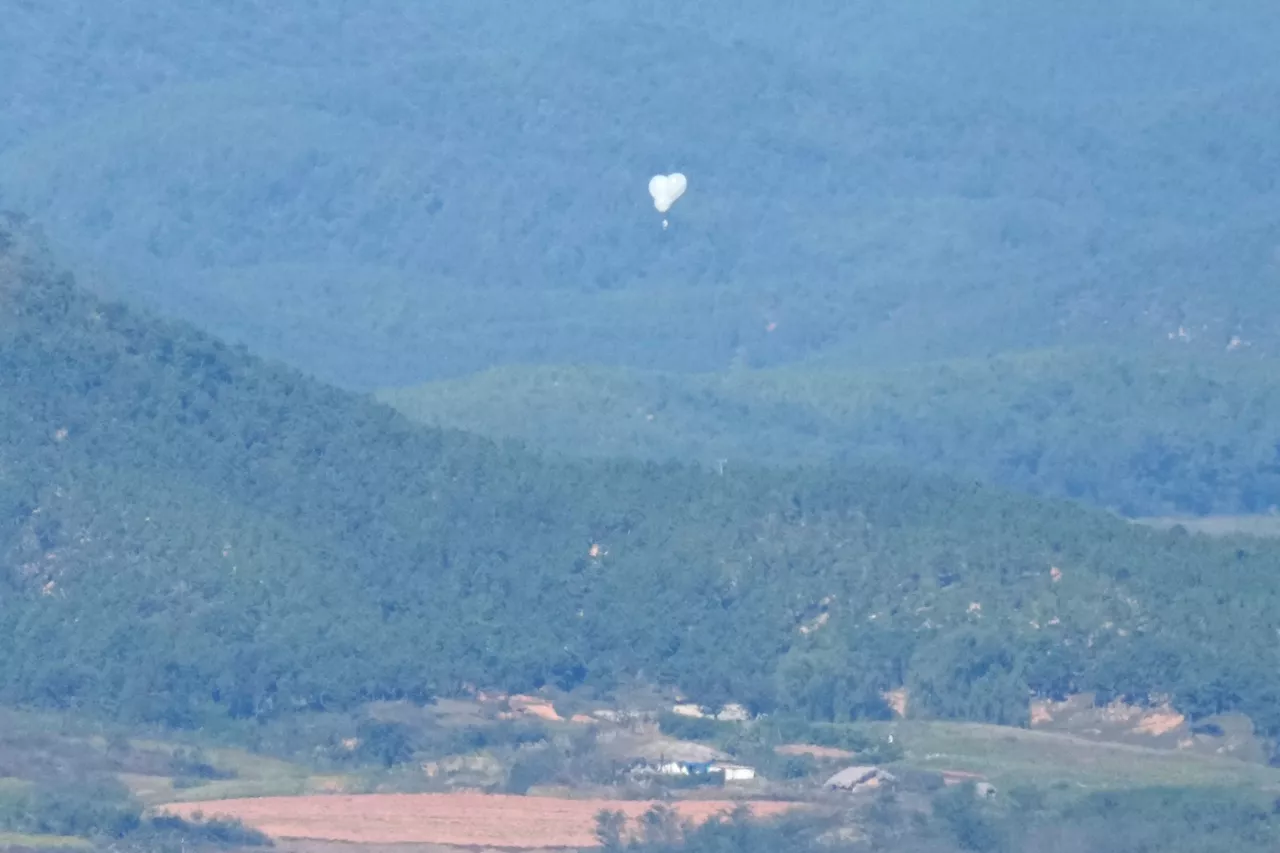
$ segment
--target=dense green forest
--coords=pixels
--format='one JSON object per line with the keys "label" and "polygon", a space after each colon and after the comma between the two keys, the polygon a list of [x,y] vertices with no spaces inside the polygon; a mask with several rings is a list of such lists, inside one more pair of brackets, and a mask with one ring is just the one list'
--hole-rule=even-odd
{"label": "dense green forest", "polygon": [[1127,515],[1265,512],[1280,505],[1280,374],[1273,363],[1235,352],[1216,358],[1178,354],[1137,356],[1114,350],[1059,349],[979,360],[953,361],[893,370],[846,371],[788,368],[691,375],[598,368],[503,367],[470,377],[381,392],[379,396],[415,419],[576,454],[696,460],[707,465],[765,462],[778,464],[879,461],[992,482],[1030,492],[1061,496],[1106,506]]}
{"label": "dense green forest", "polygon": [[[1091,343],[1145,350],[1184,326],[1196,351],[1219,352],[1238,334],[1257,353],[1275,354],[1280,340],[1280,170],[1274,140],[1280,137],[1280,23],[1271,0],[1132,0],[1123,4],[818,0],[785,17],[770,0],[638,3],[565,0],[552,11],[530,4],[388,0],[375,6],[290,0],[155,4],[56,0],[5,5],[0,46],[0,205],[37,216],[86,285],[163,310],[347,387],[404,386],[508,363],[590,364],[682,371],[813,362],[843,368]],[[664,233],[644,191],[649,175],[679,168],[692,181]]]}
{"label": "dense green forest", "polygon": [[1153,531],[1068,502],[1030,499],[964,481],[865,464],[715,470],[673,463],[542,456],[514,444],[416,425],[390,408],[257,358],[197,331],[90,295],[57,267],[28,228],[6,218],[0,239],[0,621],[0,701],[85,709],[184,727],[218,715],[264,719],[309,709],[341,709],[378,696],[427,700],[472,683],[519,690],[547,685],[604,692],[631,676],[681,688],[704,703],[734,700],[824,721],[886,715],[881,689],[907,684],[917,715],[1025,723],[1029,697],[1086,689],[1138,699],[1164,692],[1193,717],[1236,708],[1252,715],[1264,732],[1278,733],[1276,544]]}

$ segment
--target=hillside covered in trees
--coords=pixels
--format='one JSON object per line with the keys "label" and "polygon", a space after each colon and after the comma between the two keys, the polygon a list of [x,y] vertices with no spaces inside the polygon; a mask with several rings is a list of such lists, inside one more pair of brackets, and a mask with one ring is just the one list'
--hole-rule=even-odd
{"label": "hillside covered in trees", "polygon": [[[1280,169],[1273,140],[1280,138],[1280,23],[1271,0],[1132,0],[1123,4],[816,0],[785,17],[772,0],[628,3],[565,0],[551,12],[532,4],[391,0],[372,6],[287,0],[168,4],[56,1],[7,4],[0,33],[0,204],[45,222],[61,254],[91,288],[127,296],[351,388],[404,386],[510,363],[586,364],[688,372],[815,362],[842,369],[1050,347],[1101,345],[1146,350],[1184,328],[1196,353],[1220,353],[1235,336],[1274,356],[1280,343]],[[664,232],[644,190],[651,174],[677,169],[691,184]]]}
{"label": "hillside covered in trees", "polygon": [[0,227],[0,621],[0,701],[107,711],[120,717],[192,726],[211,714],[268,717],[392,696],[423,700],[473,684],[531,690],[543,684],[607,691],[629,675],[680,688],[705,703],[734,700],[826,720],[886,714],[880,690],[906,684],[918,714],[1013,723],[1025,721],[1029,697],[1086,689],[1140,699],[1161,691],[1192,716],[1241,709],[1278,734],[1275,572],[1280,549],[1261,541],[1219,541],[1149,530],[1071,503],[1028,499],[971,483],[867,464],[709,469],[669,463],[552,457],[464,433],[418,426],[387,407],[248,354],[199,332],[92,296],[56,267],[31,231],[10,217]]}
{"label": "hillside covered in trees", "polygon": [[505,367],[464,378],[380,392],[378,396],[414,419],[575,454],[693,460],[708,465],[762,463],[886,462],[1104,506],[1127,515],[1265,513],[1280,505],[1280,373],[1272,362],[1234,353],[1215,358],[1184,354],[1136,356],[1113,350],[1058,349],[889,370],[782,369],[693,375],[581,367]]}

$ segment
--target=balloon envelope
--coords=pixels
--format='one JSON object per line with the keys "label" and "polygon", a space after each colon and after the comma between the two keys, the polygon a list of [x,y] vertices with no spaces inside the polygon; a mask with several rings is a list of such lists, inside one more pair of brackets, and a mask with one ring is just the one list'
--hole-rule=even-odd
{"label": "balloon envelope", "polygon": [[681,197],[687,188],[687,179],[682,173],[674,173],[670,175],[657,175],[652,178],[649,184],[649,191],[653,199],[655,208],[662,213],[666,213],[675,201]]}

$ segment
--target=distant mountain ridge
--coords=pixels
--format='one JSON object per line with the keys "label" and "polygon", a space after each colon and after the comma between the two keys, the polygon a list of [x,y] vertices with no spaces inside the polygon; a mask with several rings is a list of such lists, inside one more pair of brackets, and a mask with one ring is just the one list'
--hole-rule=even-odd
{"label": "distant mountain ridge", "polygon": [[[1036,348],[1102,345],[1145,351],[1185,328],[1195,349],[1217,353],[1238,335],[1260,353],[1280,353],[1280,185],[1273,141],[1280,136],[1280,29],[1271,0],[1233,0],[1226,6],[1139,0],[1123,4],[817,2],[782,22],[775,2],[660,2],[643,6],[567,0],[555,12],[483,1],[450,6],[403,1],[322,10],[301,0],[216,6],[178,3],[160,16],[141,3],[125,3],[108,17],[75,0],[9,8],[0,41],[0,203],[45,221],[61,255],[98,291],[136,300],[350,388],[398,387],[508,364],[587,364],[680,372],[720,370],[729,364],[883,367]],[[685,171],[691,183],[664,232],[644,190],[651,174]]]}
{"label": "distant mountain ridge", "polygon": [[1140,356],[1108,349],[1062,349],[1005,355],[988,360],[949,361],[893,370],[782,369],[693,375],[582,367],[505,367],[458,379],[378,392],[378,397],[418,420],[578,455],[696,460],[706,465],[752,463],[882,462],[980,480],[1031,493],[1081,500],[1132,516],[1186,513],[1264,513],[1280,505],[1280,375],[1270,362],[1240,351],[1212,356],[1182,352],[1175,343],[1168,354]]}

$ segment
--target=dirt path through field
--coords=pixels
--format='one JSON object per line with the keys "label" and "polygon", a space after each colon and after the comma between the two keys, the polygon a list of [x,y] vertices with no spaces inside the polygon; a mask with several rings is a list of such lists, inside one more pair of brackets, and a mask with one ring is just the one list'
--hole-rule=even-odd
{"label": "dirt path through field", "polygon": [[[419,843],[472,847],[523,848],[579,848],[596,846],[595,817],[602,810],[622,811],[630,821],[639,817],[655,804],[650,802],[596,799],[563,799],[544,797],[460,793],[452,794],[390,794],[271,797],[167,804],[163,810],[186,818],[199,811],[207,818],[225,816],[236,818],[274,838],[315,839],[373,844]],[[685,800],[669,803],[683,819],[698,823],[733,809],[738,802]],[[797,807],[796,803],[756,801],[745,803],[756,817],[770,817]]]}

